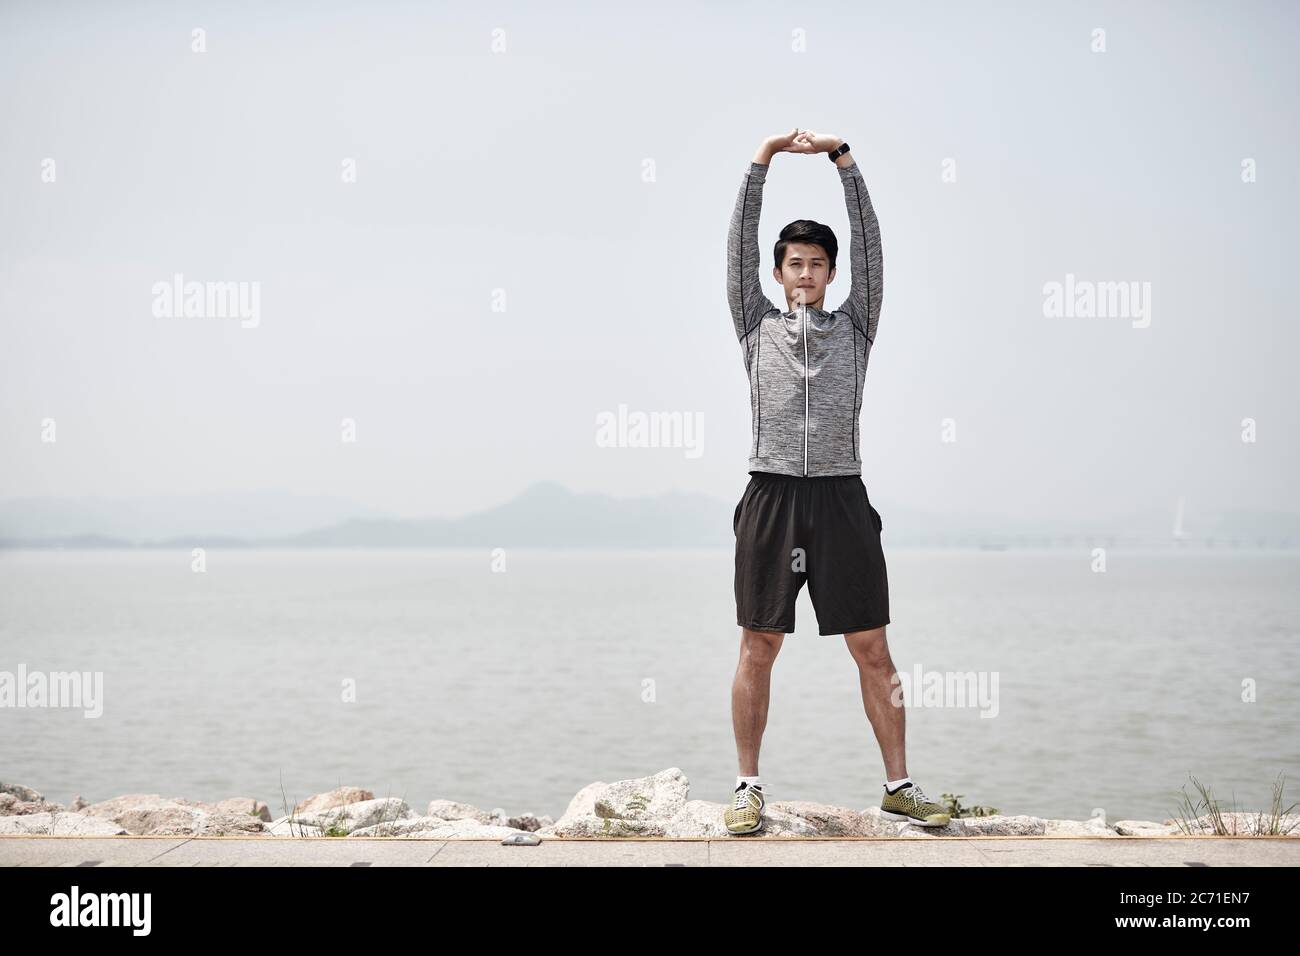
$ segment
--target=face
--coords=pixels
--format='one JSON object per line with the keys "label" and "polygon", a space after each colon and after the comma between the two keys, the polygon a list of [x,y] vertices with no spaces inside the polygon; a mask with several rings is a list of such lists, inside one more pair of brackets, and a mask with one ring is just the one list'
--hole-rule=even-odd
{"label": "face", "polygon": [[791,243],[786,246],[784,262],[780,268],[774,268],[774,277],[781,283],[791,310],[803,304],[811,308],[824,308],[823,304],[826,287],[833,280],[836,270],[828,268],[828,258],[824,249],[819,245],[803,243]]}

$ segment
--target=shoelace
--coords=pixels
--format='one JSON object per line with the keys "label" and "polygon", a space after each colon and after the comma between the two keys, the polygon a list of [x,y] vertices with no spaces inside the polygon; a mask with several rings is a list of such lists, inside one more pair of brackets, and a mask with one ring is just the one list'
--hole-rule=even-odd
{"label": "shoelace", "polygon": [[921,789],[917,784],[909,784],[900,790],[900,795],[904,795],[910,800],[918,804],[932,802]]}
{"label": "shoelace", "polygon": [[750,804],[748,800],[748,794],[751,789],[761,790],[761,788],[754,788],[747,787],[736,790],[736,793],[733,808],[737,810],[749,808]]}

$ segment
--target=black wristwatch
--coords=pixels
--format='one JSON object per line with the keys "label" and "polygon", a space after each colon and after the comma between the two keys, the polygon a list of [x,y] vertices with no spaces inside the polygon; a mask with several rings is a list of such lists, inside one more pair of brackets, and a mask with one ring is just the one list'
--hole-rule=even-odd
{"label": "black wristwatch", "polygon": [[850,147],[847,142],[843,142],[839,147],[832,151],[827,152],[828,158],[833,162],[840,156],[849,151]]}

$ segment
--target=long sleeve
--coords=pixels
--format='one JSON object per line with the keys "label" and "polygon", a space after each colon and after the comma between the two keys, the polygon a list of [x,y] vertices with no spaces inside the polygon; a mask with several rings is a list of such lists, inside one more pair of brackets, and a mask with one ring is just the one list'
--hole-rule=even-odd
{"label": "long sleeve", "polygon": [[851,235],[850,246],[851,285],[848,297],[838,311],[848,312],[856,326],[863,331],[868,341],[874,343],[880,313],[883,288],[883,263],[879,225],[862,174],[855,161],[848,166],[837,167],[842,180]]}
{"label": "long sleeve", "polygon": [[736,335],[743,342],[754,329],[762,316],[777,308],[762,292],[759,273],[758,229],[767,165],[751,162],[740,187],[731,219],[727,241],[727,295]]}

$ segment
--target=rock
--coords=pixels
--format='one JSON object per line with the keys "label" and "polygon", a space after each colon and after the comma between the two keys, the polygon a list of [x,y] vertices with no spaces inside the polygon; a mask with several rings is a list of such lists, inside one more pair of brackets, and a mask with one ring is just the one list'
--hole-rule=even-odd
{"label": "rock", "polygon": [[1107,825],[1101,818],[1092,817],[1083,821],[1047,819],[1042,822],[1046,825],[1042,835],[1053,836],[1085,836],[1112,837],[1120,835],[1115,829]]}
{"label": "rock", "polygon": [[178,835],[211,836],[240,835],[238,836],[266,835],[266,829],[262,820],[244,812],[233,812],[222,810],[209,811],[200,809],[194,822],[190,825],[163,826],[152,831],[152,835]]}
{"label": "rock", "polygon": [[872,820],[862,812],[846,808],[805,801],[773,801],[770,806],[802,821],[802,825],[818,836],[874,836],[880,834],[880,824],[886,822],[879,819]]}
{"label": "rock", "polygon": [[44,803],[44,797],[38,792],[24,786],[15,784],[7,784],[0,781],[0,794],[10,794],[17,802],[32,803]]}
{"label": "rock", "polygon": [[594,813],[597,817],[622,821],[636,821],[659,820],[672,817],[680,811],[688,799],[689,781],[680,769],[673,767],[648,777],[617,781],[608,785],[594,796]]}
{"label": "rock", "polygon": [[608,787],[607,783],[598,781],[590,784],[580,790],[571,800],[568,806],[557,823],[551,826],[556,826],[567,818],[589,815],[595,816],[594,807],[596,796],[603,788]]}
{"label": "rock", "polygon": [[664,835],[670,837],[750,838],[835,835],[870,835],[870,825],[864,815],[853,810],[803,801],[767,801],[762,829],[753,834],[738,836],[726,830],[722,817],[728,804],[699,800],[689,800],[678,813],[664,825]]}
{"label": "rock", "polygon": [[[690,783],[678,768],[671,768],[650,777],[587,786],[575,796],[558,822],[536,829],[539,836],[568,837],[609,837],[642,836],[721,838],[735,836],[726,830],[722,820],[727,804],[687,799]],[[929,827],[882,818],[879,805],[858,810],[805,801],[768,800],[762,829],[748,837],[843,837],[892,836],[916,839],[988,835],[1035,836],[1047,833],[1114,836],[1114,831],[1099,820],[1077,821],[1049,821],[1029,815],[1002,815],[954,818],[943,827]]]}
{"label": "rock", "polygon": [[[369,790],[346,786],[299,802],[292,815],[273,819],[266,804],[251,797],[229,798],[213,803],[155,794],[128,794],[90,805],[78,794],[68,809],[46,801],[39,792],[14,784],[0,784],[0,834],[32,834],[217,836],[221,835],[382,837],[436,839],[502,839],[524,832],[544,837],[615,838],[626,837],[731,838],[722,821],[727,804],[689,799],[689,780],[680,768],[672,767],[649,776],[587,785],[574,796],[559,820],[527,813],[511,816],[499,807],[490,810],[451,800],[432,800],[421,817],[399,798],[375,799]],[[879,806],[857,810],[805,801],[768,800],[763,829],[747,837],[861,837],[936,838],[946,836],[1168,836],[1183,833],[1176,821],[1123,820],[1111,825],[1096,817],[1078,821],[1007,815],[955,818],[943,827],[926,827],[882,818]],[[1227,812],[1220,814],[1229,835],[1266,835],[1271,820],[1259,813]],[[1300,814],[1289,814],[1278,820],[1279,833],[1300,838]],[[1214,833],[1208,813],[1192,821],[1193,833]]]}
{"label": "rock", "polygon": [[174,801],[189,806],[201,808],[209,812],[215,812],[250,816],[269,823],[272,819],[269,809],[265,803],[252,798],[229,798],[213,803],[209,803],[181,798],[170,798]]}
{"label": "rock", "polygon": [[1170,824],[1157,823],[1152,821],[1130,820],[1122,820],[1116,822],[1113,827],[1117,834],[1128,836],[1157,836],[1172,835],[1177,832],[1176,828]]}
{"label": "rock", "polygon": [[651,776],[607,783],[597,782],[584,787],[570,802],[569,806],[557,822],[534,831],[542,836],[593,837],[665,836],[667,819],[651,819],[646,811],[651,807],[676,814],[685,806],[690,783],[678,768],[671,768]]}
{"label": "rock", "polygon": [[316,813],[353,803],[370,801],[374,799],[374,795],[371,791],[355,787],[342,787],[322,794],[318,794],[298,803],[294,808],[293,815],[298,816],[310,813]]}
{"label": "rock", "polygon": [[0,817],[22,817],[32,813],[56,813],[67,808],[58,804],[48,804],[43,800],[19,800],[11,793],[0,793]]}
{"label": "rock", "polygon": [[[178,798],[163,798],[156,794],[129,794],[96,804],[89,804],[78,795],[68,810],[111,821],[131,834],[170,835],[215,835],[258,832],[264,829],[260,823],[271,818],[263,804],[241,799],[224,801],[215,805]],[[14,788],[0,795],[0,815],[24,815],[65,811],[61,805],[44,802],[15,801],[15,792],[41,796],[26,788]],[[258,809],[261,816],[251,816],[249,809]]]}
{"label": "rock", "polygon": [[295,819],[310,826],[315,826],[327,831],[333,830],[347,832],[379,824],[409,819],[416,815],[401,798],[384,798],[349,803],[316,813],[298,814]]}
{"label": "rock", "polygon": [[494,839],[499,840],[524,831],[514,828],[496,825],[486,825],[469,818],[449,819],[431,816],[415,816],[407,819],[360,828],[349,833],[348,837],[383,837],[441,839]]}
{"label": "rock", "polygon": [[901,822],[883,818],[881,814],[881,809],[878,805],[865,808],[860,812],[868,829],[868,835],[879,836],[896,836],[903,827]]}
{"label": "rock", "polygon": [[531,832],[535,832],[543,827],[553,824],[554,820],[548,815],[538,817],[531,813],[525,813],[520,815],[508,817],[505,824],[508,828]]}
{"label": "rock", "polygon": [[550,827],[543,828],[536,831],[538,836],[558,836],[583,838],[639,836],[643,837],[656,836],[661,837],[667,835],[665,822],[641,820],[623,820],[606,817],[598,817],[593,814],[574,817],[567,820],[563,818]]}
{"label": "rock", "polygon": [[267,804],[252,798],[228,798],[218,802],[214,807],[219,811],[223,811],[251,816],[264,822],[269,822],[272,818]]}
{"label": "rock", "polygon": [[29,834],[59,836],[113,836],[124,835],[128,832],[118,824],[103,818],[75,812],[47,812],[0,817],[0,835],[18,835]]}
{"label": "rock", "polygon": [[430,802],[426,812],[427,816],[441,819],[446,821],[465,820],[472,820],[481,824],[489,824],[493,818],[493,814],[471,805],[454,801],[439,799]]}
{"label": "rock", "polygon": [[[1262,813],[1240,812],[1221,812],[1219,816],[1226,835],[1248,836],[1269,835],[1269,830],[1272,825],[1271,815]],[[1205,814],[1180,826],[1175,823],[1172,828],[1174,834],[1183,834],[1186,827],[1194,835],[1215,833],[1213,819],[1209,814]],[[1279,815],[1277,822],[1277,835],[1300,837],[1300,815]]]}
{"label": "rock", "polygon": [[901,838],[934,838],[946,836],[961,836],[968,835],[960,819],[954,819],[942,827],[927,827],[883,817],[879,805],[863,809],[862,814],[869,827],[868,835],[881,836],[893,836]]}
{"label": "rock", "polygon": [[84,807],[84,814],[113,821],[132,835],[203,835],[258,834],[266,831],[260,818],[247,814],[212,808],[192,801],[182,802],[155,794],[129,794]]}
{"label": "rock", "polygon": [[[723,804],[700,800],[687,800],[680,810],[665,824],[662,836],[674,838],[699,837],[721,837],[729,835],[722,822]],[[763,829],[758,835],[768,832],[770,828],[777,826],[774,803],[769,803]],[[542,836],[554,831],[554,827],[540,828],[538,832]],[[784,813],[782,817],[783,823],[789,815]],[[606,835],[600,832],[591,835]]]}
{"label": "rock", "polygon": [[[679,768],[670,768],[651,776],[607,783],[597,782],[584,787],[572,800],[560,820],[539,826],[535,831],[539,836],[596,838],[601,837],[654,836],[678,838],[691,837],[731,837],[722,820],[727,804],[689,799],[689,780]],[[882,821],[863,812],[805,801],[769,801],[765,808],[763,829],[751,836],[855,836],[879,834]]]}
{"label": "rock", "polygon": [[162,829],[173,830],[197,827],[201,810],[154,794],[127,794],[87,806],[83,812],[89,815],[111,820],[124,828],[129,834],[143,835],[152,834]]}
{"label": "rock", "polygon": [[39,792],[19,785],[7,784],[0,784],[0,816],[23,815],[43,813],[60,812],[66,809],[60,804],[47,802]]}
{"label": "rock", "polygon": [[[1041,818],[1025,815],[994,815],[983,817],[964,817],[954,818],[947,827],[930,829],[943,831],[954,830],[969,835],[992,835],[1035,836],[1044,835],[1046,830],[1046,821]],[[918,827],[912,829],[927,829]]]}
{"label": "rock", "polygon": [[266,824],[266,832],[275,837],[318,837],[326,835],[319,826],[304,824],[293,818],[285,816]]}

